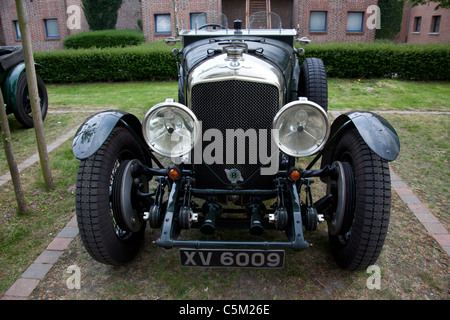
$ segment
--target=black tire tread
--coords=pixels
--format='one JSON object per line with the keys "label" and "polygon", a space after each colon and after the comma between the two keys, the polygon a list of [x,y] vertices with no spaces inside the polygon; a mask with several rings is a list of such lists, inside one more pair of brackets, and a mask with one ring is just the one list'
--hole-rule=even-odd
{"label": "black tire tread", "polygon": [[323,107],[325,111],[327,111],[328,105],[328,94],[327,79],[326,70],[322,60],[318,58],[310,57],[306,58],[300,67],[300,77],[299,90],[298,97],[306,97],[310,100],[318,104]]}
{"label": "black tire tread", "polygon": [[[133,233],[130,238],[125,241],[119,240],[116,236],[113,227],[109,211],[110,205],[108,193],[112,168],[104,164],[114,162],[117,156],[113,151],[121,148],[120,144],[127,145],[132,145],[134,140],[129,132],[123,128],[115,128],[100,149],[90,157],[81,161],[78,172],[76,187],[76,204],[77,220],[81,239],[88,253],[96,260],[105,264],[118,265],[122,265],[129,261],[135,254],[141,241],[143,236],[143,232]],[[120,139],[126,142],[119,142]]]}
{"label": "black tire tread", "polygon": [[[390,214],[391,191],[389,167],[387,161],[383,160],[370,150],[355,128],[343,135],[340,145],[353,146],[353,159],[355,167],[354,169],[356,184],[356,197],[355,216],[352,229],[352,234],[348,243],[344,246],[338,242],[337,238],[330,235],[330,242],[333,255],[337,263],[346,270],[363,270],[375,263],[382,249],[388,229]],[[339,145],[336,151],[339,153]]]}

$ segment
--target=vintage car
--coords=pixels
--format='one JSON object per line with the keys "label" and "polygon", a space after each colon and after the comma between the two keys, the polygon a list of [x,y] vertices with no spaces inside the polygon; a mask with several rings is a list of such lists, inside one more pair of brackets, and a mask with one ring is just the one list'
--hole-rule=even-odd
{"label": "vintage car", "polygon": [[[320,222],[327,222],[331,255],[342,269],[361,270],[376,262],[383,245],[389,224],[391,194],[389,162],[395,160],[400,150],[399,139],[394,129],[385,119],[374,113],[361,111],[342,114],[331,125],[327,113],[327,78],[323,62],[317,58],[307,58],[299,65],[299,58],[305,49],[295,47],[298,31],[281,29],[275,14],[258,13],[250,17],[249,29],[242,29],[242,21],[234,21],[233,29],[228,27],[226,18],[218,19],[207,13],[202,24],[179,32],[183,49],[173,48],[172,54],[179,57],[179,84],[177,101],[172,97],[152,107],[140,122],[134,115],[120,111],[105,111],[89,117],[80,127],[73,140],[73,153],[80,161],[76,190],[76,212],[81,238],[89,254],[99,262],[115,265],[126,264],[135,255],[142,243],[147,222],[159,235],[154,245],[165,248],[179,248],[181,264],[185,266],[283,268],[286,250],[297,251],[312,247],[305,237],[306,231],[316,230]],[[313,198],[312,189],[313,177],[322,182],[323,196]],[[174,43],[179,39],[170,38],[167,43]],[[306,44],[309,40],[301,37],[300,42]]]}
{"label": "vintage car", "polygon": [[[14,113],[15,118],[26,128],[34,127],[33,123],[32,112],[25,69],[22,47],[18,46],[4,46],[0,48],[0,85],[6,107],[6,113],[10,114]],[[41,112],[44,121],[48,108],[48,96],[45,84],[38,74],[37,76],[38,91],[40,99]],[[37,69],[42,66],[36,64]]]}

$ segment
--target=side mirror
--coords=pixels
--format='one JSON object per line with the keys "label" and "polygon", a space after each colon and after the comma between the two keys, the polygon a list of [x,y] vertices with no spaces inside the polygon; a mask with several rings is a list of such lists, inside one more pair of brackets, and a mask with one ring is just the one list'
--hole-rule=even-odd
{"label": "side mirror", "polygon": [[303,46],[309,45],[308,44],[312,41],[306,37],[303,37],[299,39],[296,39],[296,42]]}
{"label": "side mirror", "polygon": [[177,39],[173,37],[167,37],[169,38],[165,38],[164,41],[168,46],[172,46],[176,44],[176,42],[182,41],[180,40],[182,39]]}

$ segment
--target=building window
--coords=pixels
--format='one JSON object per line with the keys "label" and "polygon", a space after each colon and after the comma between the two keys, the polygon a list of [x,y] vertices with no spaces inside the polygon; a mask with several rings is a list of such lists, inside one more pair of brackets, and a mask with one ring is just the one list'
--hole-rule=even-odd
{"label": "building window", "polygon": [[421,17],[415,17],[414,20],[413,32],[418,33],[420,33],[421,23],[421,19],[422,21]]}
{"label": "building window", "polygon": [[310,22],[309,31],[326,31],[327,27],[327,12],[325,11],[311,11],[310,14]]}
{"label": "building window", "polygon": [[440,24],[441,18],[441,16],[433,16],[432,18],[431,33],[439,33]]}
{"label": "building window", "polygon": [[170,14],[156,14],[155,17],[155,32],[158,33],[171,33],[171,23]]}
{"label": "building window", "polygon": [[56,19],[48,19],[44,20],[46,32],[46,37],[49,38],[58,38],[60,37],[58,24],[58,20]]}
{"label": "building window", "polygon": [[16,39],[20,40],[21,38],[21,34],[19,26],[19,22],[16,20],[13,21],[14,25]]}
{"label": "building window", "polygon": [[349,32],[363,32],[364,14],[364,12],[348,12],[347,21],[347,26],[346,31]]}
{"label": "building window", "polygon": [[206,13],[190,13],[190,23],[191,29],[196,29],[206,24],[207,24],[207,17]]}

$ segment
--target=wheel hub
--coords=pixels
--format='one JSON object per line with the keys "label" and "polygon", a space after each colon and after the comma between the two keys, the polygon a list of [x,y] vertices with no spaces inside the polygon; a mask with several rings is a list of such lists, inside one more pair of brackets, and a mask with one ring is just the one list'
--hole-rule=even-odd
{"label": "wheel hub", "polygon": [[333,194],[336,200],[336,204],[334,213],[330,219],[328,219],[328,230],[331,235],[337,235],[341,233],[341,231],[348,231],[352,224],[355,198],[355,185],[353,173],[350,163],[337,161],[332,164],[336,167],[338,175],[337,180],[331,180],[327,187],[329,193]]}
{"label": "wheel hub", "polygon": [[141,218],[139,217],[138,212],[133,206],[133,195],[136,194],[136,188],[132,174],[133,162],[139,160],[124,160],[120,165],[115,177],[112,189],[112,209],[114,217],[118,225],[121,229],[133,232],[137,232],[141,229],[143,222]]}

